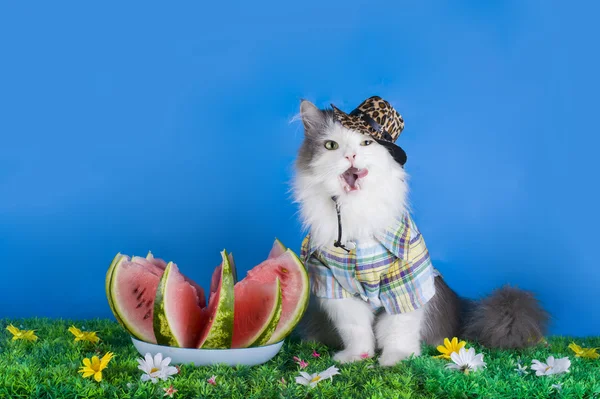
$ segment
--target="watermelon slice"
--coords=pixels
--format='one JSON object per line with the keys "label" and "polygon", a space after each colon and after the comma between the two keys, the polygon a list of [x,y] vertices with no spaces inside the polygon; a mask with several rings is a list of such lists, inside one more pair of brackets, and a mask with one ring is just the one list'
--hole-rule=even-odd
{"label": "watermelon slice", "polygon": [[175,263],[170,262],[166,267],[163,275],[156,291],[156,297],[154,303],[154,312],[153,325],[156,338],[158,344],[176,347],[191,348],[196,346],[202,327],[201,323],[202,309],[198,302],[198,295],[196,289],[180,272]]}
{"label": "watermelon slice", "polygon": [[269,254],[267,259],[271,259],[276,258],[283,254],[287,249],[281,242],[276,238],[271,250]]}
{"label": "watermelon slice", "polygon": [[203,309],[201,325],[202,329],[197,346],[199,348],[230,348],[232,340],[234,309],[234,277],[230,262],[230,258],[225,250],[221,252],[222,260],[222,264],[216,268],[211,285],[211,291],[208,306]]}
{"label": "watermelon slice", "polygon": [[[118,253],[113,260],[106,274],[105,286],[108,303],[116,319],[131,335],[140,340],[152,343],[157,343],[153,325],[155,292],[168,264],[163,260],[156,257],[155,259],[150,252],[146,258],[134,256],[130,259],[128,256]],[[203,288],[186,276],[182,274],[180,275],[195,289],[197,306],[201,308],[206,306],[205,294]],[[144,319],[148,310],[151,310],[149,318]],[[143,292],[143,297],[137,298]],[[141,280],[136,280],[139,276]],[[137,287],[138,291],[134,292]]]}
{"label": "watermelon slice", "polygon": [[[282,313],[276,329],[266,344],[272,344],[281,341],[290,334],[295,326],[296,326],[307,309],[309,297],[309,279],[308,274],[303,264],[294,252],[287,248],[281,255],[264,261],[250,270],[244,280],[250,280],[260,282],[266,284],[272,284],[278,277],[281,281],[282,301]],[[276,241],[274,246],[280,245]]]}
{"label": "watermelon slice", "polygon": [[235,285],[234,290],[235,305],[234,306],[234,319],[232,342],[231,348],[244,348],[254,346],[262,346],[270,339],[278,324],[281,316],[282,306],[281,308],[282,296],[280,280],[277,278],[273,283],[267,284],[257,281],[244,279]]}
{"label": "watermelon slice", "polygon": [[151,343],[157,343],[153,328],[153,308],[156,291],[161,277],[136,262],[132,262],[128,256],[122,255],[112,267],[108,289],[109,304],[112,300],[113,310],[116,317],[130,334],[140,340]]}

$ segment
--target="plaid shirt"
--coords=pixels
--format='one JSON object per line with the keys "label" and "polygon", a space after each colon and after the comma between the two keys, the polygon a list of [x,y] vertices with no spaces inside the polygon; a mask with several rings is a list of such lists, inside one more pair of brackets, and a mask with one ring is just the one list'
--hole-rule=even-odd
{"label": "plaid shirt", "polygon": [[359,242],[348,254],[343,248],[329,247],[317,247],[312,244],[309,233],[302,242],[301,258],[308,269],[313,294],[318,297],[327,298],[346,298],[359,296],[370,304],[374,311],[384,308],[389,314],[406,313],[420,308],[435,295],[434,277],[439,274],[433,267],[425,242],[410,215],[406,214],[396,220],[384,231],[376,236],[377,244],[372,246],[361,246]]}

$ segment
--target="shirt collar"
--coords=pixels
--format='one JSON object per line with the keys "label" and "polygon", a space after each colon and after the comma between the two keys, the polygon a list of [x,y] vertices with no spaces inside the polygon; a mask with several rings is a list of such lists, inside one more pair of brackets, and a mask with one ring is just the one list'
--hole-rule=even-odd
{"label": "shirt collar", "polygon": [[[380,243],[395,256],[399,258],[404,258],[406,257],[411,234],[411,218],[407,213],[397,217],[383,230],[376,235],[375,239]],[[306,250],[303,261],[306,261],[320,247],[314,243],[309,234],[308,234],[305,240],[305,246]],[[355,254],[356,249],[351,250],[349,254],[343,248],[336,248],[332,246],[326,250],[332,253],[339,253],[340,256],[346,256],[351,254]]]}

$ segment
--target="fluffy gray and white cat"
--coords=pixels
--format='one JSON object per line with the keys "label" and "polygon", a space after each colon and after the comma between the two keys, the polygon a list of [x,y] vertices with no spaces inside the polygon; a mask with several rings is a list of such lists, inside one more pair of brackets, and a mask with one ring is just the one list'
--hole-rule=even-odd
{"label": "fluffy gray and white cat", "polygon": [[[375,313],[361,298],[327,299],[311,296],[309,306],[297,330],[303,339],[318,342],[339,349],[333,359],[343,363],[371,357],[380,349],[379,363],[383,366],[391,366],[413,354],[417,356],[421,355],[421,344],[440,345],[445,337],[455,337],[476,341],[487,347],[506,348],[519,348],[537,344],[545,333],[548,316],[533,295],[529,292],[509,287],[499,289],[487,297],[477,301],[461,298],[446,284],[440,275],[435,280],[436,295],[423,307],[411,312],[393,315],[385,312]],[[304,129],[304,139],[296,159],[293,189],[295,200],[300,206],[300,214],[313,243],[325,247],[332,246],[338,235],[337,212],[331,197],[336,197],[340,207],[343,229],[342,243],[350,240],[364,244],[372,242],[377,233],[386,227],[391,220],[407,212],[408,176],[404,168],[394,160],[386,148],[364,135],[348,129],[335,121],[331,109],[321,110],[305,99],[300,106],[300,115]],[[367,175],[354,181],[351,188],[341,176],[352,166],[354,170],[369,171]]]}

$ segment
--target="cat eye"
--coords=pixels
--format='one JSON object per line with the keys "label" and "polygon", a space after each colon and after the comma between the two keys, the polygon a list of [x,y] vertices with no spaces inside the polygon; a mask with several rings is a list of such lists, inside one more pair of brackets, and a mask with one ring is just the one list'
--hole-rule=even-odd
{"label": "cat eye", "polygon": [[330,140],[329,140],[325,142],[325,148],[329,150],[334,150],[339,148],[339,146],[337,142]]}
{"label": "cat eye", "polygon": [[363,146],[367,146],[371,144],[372,144],[373,141],[371,140],[366,140],[362,142],[361,145]]}

